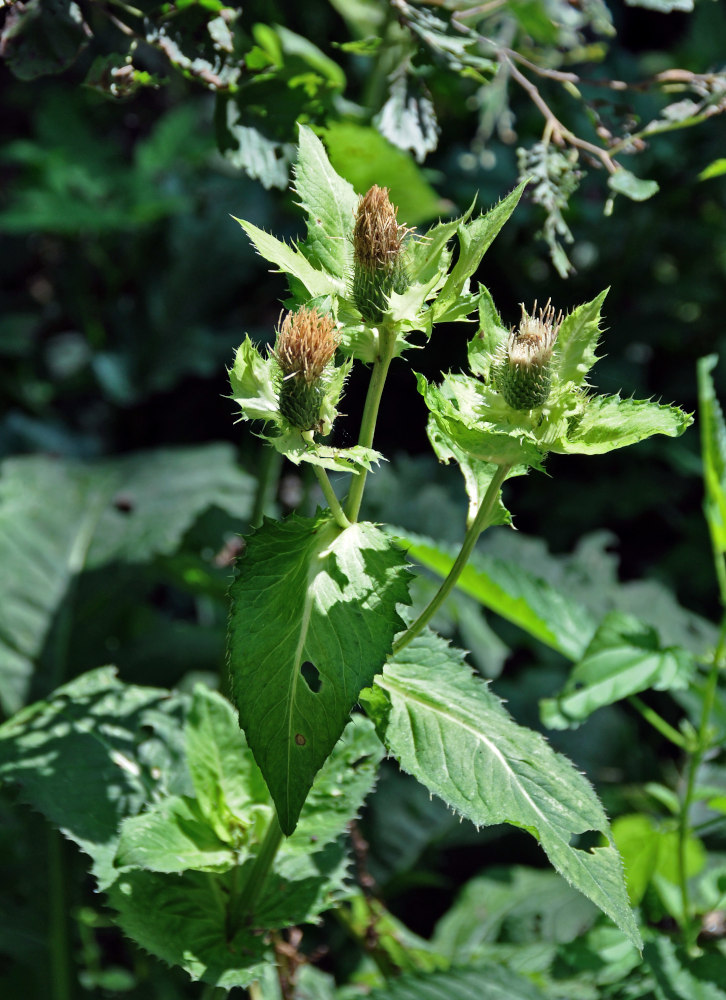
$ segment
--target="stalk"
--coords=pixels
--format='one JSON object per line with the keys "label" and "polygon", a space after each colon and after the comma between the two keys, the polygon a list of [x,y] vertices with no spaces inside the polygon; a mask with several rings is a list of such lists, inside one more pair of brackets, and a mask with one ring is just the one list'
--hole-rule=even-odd
{"label": "stalk", "polygon": [[49,944],[50,960],[51,1000],[71,1000],[74,993],[71,976],[70,953],[70,945],[68,929],[68,913],[63,853],[63,842],[60,832],[48,826],[46,839],[49,868]]}
{"label": "stalk", "polygon": [[502,485],[511,469],[511,465],[503,465],[498,467],[491,481],[474,519],[467,531],[460,551],[446,578],[434,597],[412,625],[407,630],[393,645],[393,654],[397,653],[407,645],[423,630],[454,587],[467,563],[479,537],[484,529],[490,516]]}
{"label": "stalk", "polygon": [[277,481],[282,462],[282,456],[272,446],[264,446],[260,457],[259,472],[253,510],[250,521],[250,527],[255,528],[260,527],[273,487]]}
{"label": "stalk", "polygon": [[229,933],[231,938],[242,925],[244,921],[252,915],[277,852],[284,836],[280,827],[276,813],[273,813],[260,849],[252,864],[248,876],[238,891],[230,909]]}
{"label": "stalk", "polygon": [[[395,331],[392,326],[382,325],[379,330],[379,354],[374,363],[365,403],[358,442],[361,447],[368,448],[372,447],[380,402],[386,379],[395,348]],[[347,503],[346,514],[349,522],[356,522],[359,513],[368,470],[362,469],[353,479]]]}
{"label": "stalk", "polygon": [[682,750],[687,750],[688,746],[688,742],[681,732],[677,730],[673,727],[649,706],[644,703],[638,696],[634,695],[627,700],[633,705],[643,718],[667,739]]}
{"label": "stalk", "polygon": [[329,507],[338,525],[344,529],[350,526],[350,522],[344,512],[333,489],[328,476],[324,468],[314,465],[313,468]]}

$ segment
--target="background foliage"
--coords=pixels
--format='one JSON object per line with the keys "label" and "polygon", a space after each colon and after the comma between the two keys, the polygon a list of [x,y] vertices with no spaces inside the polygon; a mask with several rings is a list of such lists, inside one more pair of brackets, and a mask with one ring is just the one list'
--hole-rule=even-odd
{"label": "background foliage", "polygon": [[[320,497],[306,472],[283,466],[275,494],[259,498],[254,483],[266,460],[253,437],[234,425],[225,368],[246,331],[259,343],[270,342],[285,293],[281,277],[269,273],[230,215],[289,238],[300,234],[294,196],[286,189],[298,121],[312,125],[324,139],[334,168],[362,193],[372,182],[389,186],[402,223],[423,226],[462,213],[477,195],[485,208],[514,188],[521,165],[538,179],[489,252],[479,279],[490,288],[507,324],[517,319],[519,302],[552,299],[559,309],[592,299],[608,284],[606,356],[595,369],[598,389],[654,396],[696,409],[696,358],[722,352],[722,289],[726,272],[726,174],[723,171],[722,69],[726,14],[717,2],[647,4],[648,7],[550,0],[493,5],[495,47],[475,42],[457,24],[456,5],[312,0],[303,5],[249,2],[239,9],[213,1],[126,4],[30,0],[5,6],[1,71],[5,125],[0,153],[0,700],[6,717],[59,684],[111,661],[132,685],[191,687],[199,676],[214,684],[222,667],[230,565],[239,531],[266,509],[312,516]],[[567,612],[566,594],[583,604],[595,622],[607,611],[629,611],[697,653],[713,640],[717,587],[703,518],[698,438],[693,430],[678,442],[657,440],[592,461],[551,456],[550,477],[508,483],[508,506],[515,511],[519,536],[503,529],[492,531],[480,555],[488,570],[488,604],[499,598],[507,619],[483,616],[475,578],[437,625],[472,651],[519,723],[539,727],[537,702],[562,688],[571,651],[523,636],[506,612],[508,562],[526,568],[538,581],[544,624]],[[370,847],[364,862],[395,916],[459,964],[518,947],[519,969],[538,973],[550,996],[599,996],[633,969],[631,956],[553,874],[524,835],[464,827],[425,791],[386,766],[361,822]],[[0,979],[8,995],[46,996],[51,955],[72,954],[84,994],[180,997],[200,994],[178,970],[170,972],[127,943],[112,924],[86,880],[84,861],[27,807],[18,808],[18,793],[7,785],[1,798],[4,883],[13,885],[0,911]],[[458,542],[466,504],[455,470],[437,465],[426,452],[425,411],[406,364],[394,365],[384,401],[375,446],[393,460],[370,479],[366,515],[420,535],[423,565],[427,540]],[[631,707],[610,705],[578,730],[547,733],[594,781],[612,817],[627,819],[639,806],[634,788],[649,781],[670,781],[676,766],[670,746],[659,741]],[[565,142],[550,163],[542,145],[544,116],[517,79],[501,75],[501,50],[558,73],[578,72],[583,101],[559,80],[515,64],[574,135],[596,144],[606,133],[632,142],[620,161],[631,173],[658,184],[604,213],[614,189],[600,159]],[[395,996],[421,995],[414,977],[426,968],[429,945],[397,928],[382,937],[413,985],[402,979]],[[649,968],[662,967],[685,998],[709,972],[681,966],[676,944],[667,935],[646,941]],[[433,344],[421,367],[431,380],[466,363],[467,329],[454,325]],[[326,926],[318,934],[334,956],[324,968],[344,978],[358,961],[339,928]],[[354,443],[364,384],[353,379],[347,391],[337,443]],[[723,892],[723,835],[711,842],[715,906]],[[672,73],[713,74],[700,90],[668,91],[683,84]],[[641,996],[669,996],[646,969],[638,981]],[[602,88],[605,79],[667,82],[620,91]],[[648,895],[651,923],[668,926],[668,908]],[[329,982],[310,968],[310,996],[324,996]],[[490,996],[516,995],[504,969]],[[589,625],[572,616],[558,634],[579,636]],[[677,709],[656,692],[651,702],[675,722]],[[601,966],[577,981],[586,959],[601,955]],[[715,368],[717,395],[726,397],[725,366]],[[668,843],[654,863],[668,881]],[[637,137],[650,121],[664,125],[647,141]],[[619,843],[638,842],[638,831],[621,827]],[[499,569],[501,591],[491,596],[492,571]],[[454,996],[449,980],[432,996]],[[563,252],[576,270],[564,279]]]}

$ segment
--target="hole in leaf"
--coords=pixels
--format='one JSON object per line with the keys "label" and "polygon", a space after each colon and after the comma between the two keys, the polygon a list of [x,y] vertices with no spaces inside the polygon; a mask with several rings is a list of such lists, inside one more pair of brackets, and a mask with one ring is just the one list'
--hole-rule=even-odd
{"label": "hole in leaf", "polygon": [[300,666],[300,671],[310,690],[314,693],[318,693],[322,684],[319,671],[312,662],[306,661]]}

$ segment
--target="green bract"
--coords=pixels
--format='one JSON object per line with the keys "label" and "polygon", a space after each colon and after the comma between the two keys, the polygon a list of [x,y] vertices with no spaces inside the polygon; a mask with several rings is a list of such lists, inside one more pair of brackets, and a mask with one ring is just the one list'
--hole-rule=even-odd
{"label": "green bract", "polygon": [[586,378],[595,361],[600,327],[600,311],[606,291],[592,301],[578,307],[563,320],[545,367],[531,377],[506,370],[505,354],[508,336],[488,296],[482,295],[480,306],[480,329],[468,346],[470,366],[476,377],[448,374],[438,388],[419,376],[419,389],[430,412],[428,434],[437,451],[445,441],[453,456],[457,451],[471,460],[503,466],[528,466],[540,470],[547,452],[600,454],[635,443],[654,434],[678,436],[692,423],[692,417],[678,408],[648,401],[589,393]]}

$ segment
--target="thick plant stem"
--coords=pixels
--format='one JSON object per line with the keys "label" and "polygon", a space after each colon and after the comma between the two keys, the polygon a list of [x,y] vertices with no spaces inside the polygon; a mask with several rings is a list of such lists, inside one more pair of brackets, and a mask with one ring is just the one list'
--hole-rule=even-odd
{"label": "thick plant stem", "polygon": [[350,522],[346,516],[339,502],[328,477],[325,470],[318,466],[313,466],[315,473],[332,514],[339,526],[344,529],[350,526]]}
{"label": "thick plant stem", "polygon": [[497,499],[501,487],[511,469],[511,465],[503,465],[498,467],[491,481],[475,517],[466,534],[460,551],[447,576],[435,596],[415,621],[393,645],[393,654],[397,653],[407,645],[423,630],[454,587],[467,563],[479,537],[486,526]]}
{"label": "thick plant stem", "polygon": [[[379,328],[379,353],[374,364],[368,389],[362,418],[358,444],[365,448],[371,448],[374,436],[380,402],[388,371],[394,353],[396,340],[394,327],[384,325]],[[346,508],[346,515],[350,522],[355,522],[358,518],[366,480],[367,471],[363,469],[353,478]]]}
{"label": "thick plant stem", "polygon": [[277,814],[273,813],[259,852],[251,866],[248,876],[237,892],[235,901],[232,905],[228,930],[231,937],[237,932],[246,920],[252,916],[266,879],[284,835],[280,827]]}
{"label": "thick plant stem", "polygon": [[277,482],[282,462],[282,455],[277,452],[270,446],[264,446],[262,451],[253,510],[250,520],[250,527],[255,528],[260,527],[273,487]]}

